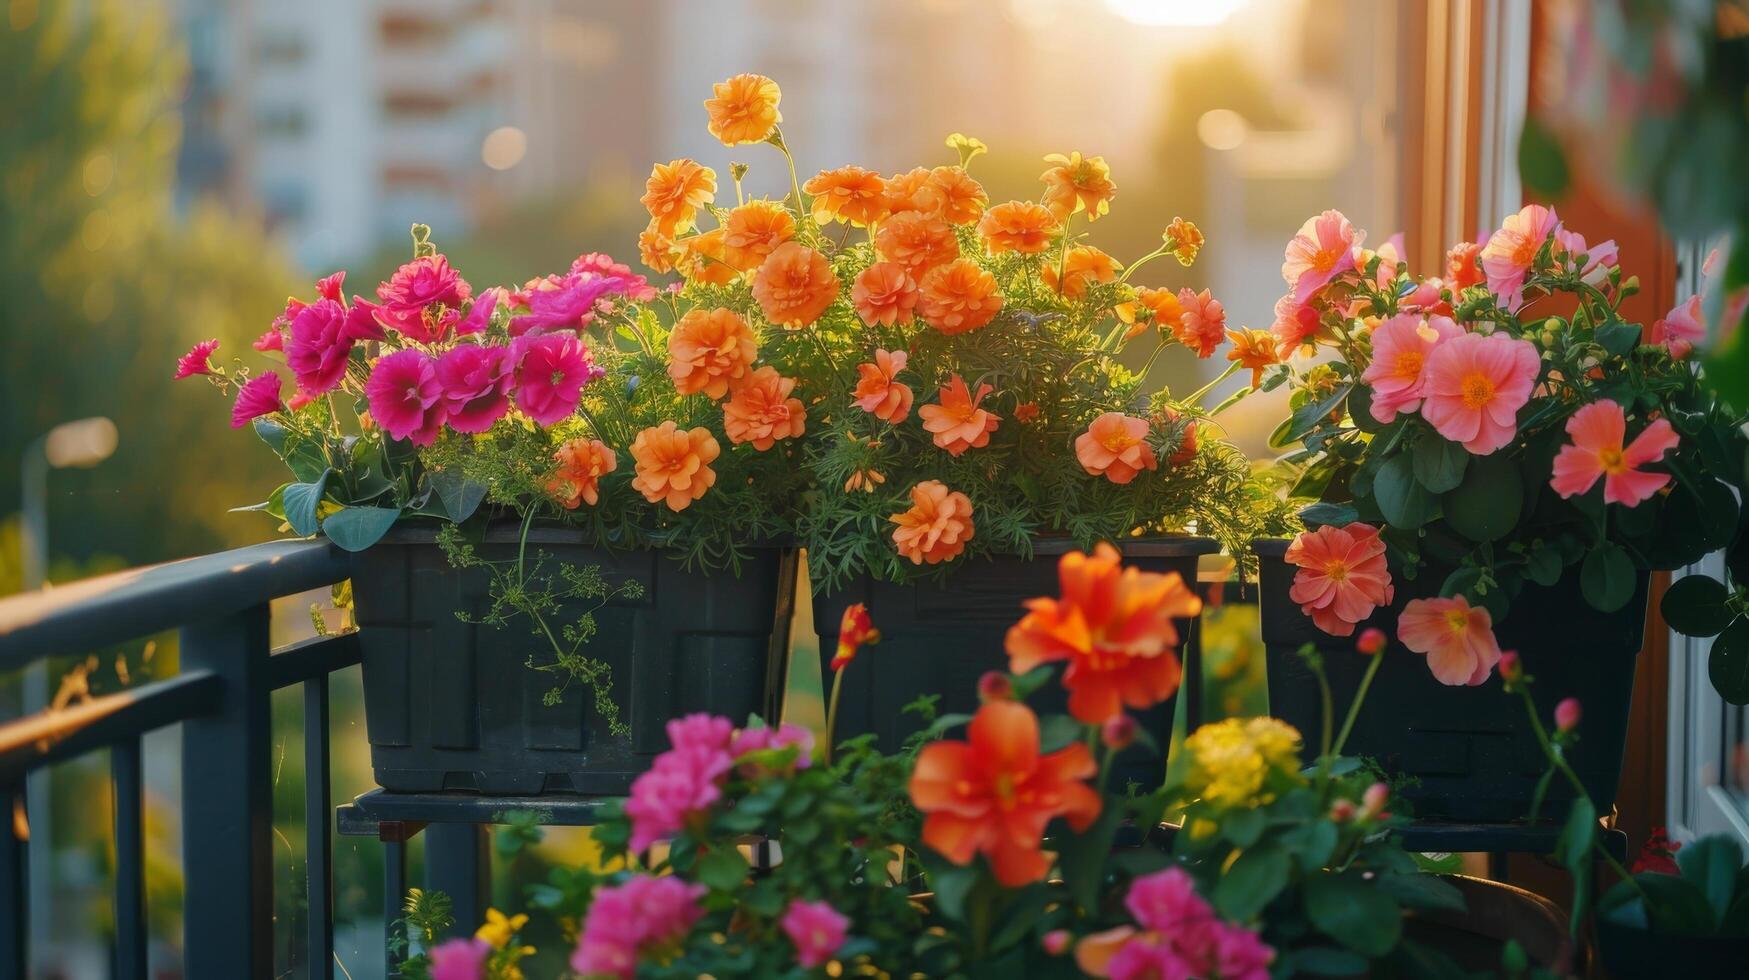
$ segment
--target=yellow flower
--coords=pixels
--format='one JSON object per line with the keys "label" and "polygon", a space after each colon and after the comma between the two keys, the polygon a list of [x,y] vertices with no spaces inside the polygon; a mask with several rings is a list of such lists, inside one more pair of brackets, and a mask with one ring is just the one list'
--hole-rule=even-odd
{"label": "yellow flower", "polygon": [[1271,803],[1283,787],[1296,785],[1304,779],[1298,774],[1300,736],[1297,730],[1273,718],[1262,717],[1247,719],[1229,719],[1200,727],[1183,743],[1190,762],[1184,788],[1200,799],[1222,810]]}
{"label": "yellow flower", "polygon": [[704,103],[709,115],[708,131],[727,146],[762,142],[773,136],[782,118],[778,108],[782,92],[773,80],[765,76],[750,73],[737,75],[713,86],[713,97]]}
{"label": "yellow flower", "polygon": [[959,157],[959,165],[963,168],[967,166],[972,159],[988,151],[987,145],[977,138],[968,136],[962,133],[954,132],[947,137],[945,144],[949,149],[955,150]]}
{"label": "yellow flower", "polygon": [[509,917],[494,908],[488,908],[486,915],[486,922],[478,928],[474,937],[486,942],[495,949],[501,950],[506,948],[512,937],[526,925],[528,917],[525,913]]}

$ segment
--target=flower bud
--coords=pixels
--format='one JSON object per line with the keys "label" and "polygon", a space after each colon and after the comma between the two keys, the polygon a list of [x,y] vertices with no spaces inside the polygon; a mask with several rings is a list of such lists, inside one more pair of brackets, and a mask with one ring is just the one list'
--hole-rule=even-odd
{"label": "flower bud", "polygon": [[1346,799],[1337,799],[1332,805],[1329,812],[1329,818],[1335,823],[1345,823],[1354,819],[1357,813],[1357,807],[1353,801]]}
{"label": "flower bud", "polygon": [[1356,644],[1356,648],[1359,653],[1370,656],[1378,654],[1384,650],[1388,642],[1386,634],[1381,630],[1375,627],[1370,627],[1361,632]]}
{"label": "flower bud", "polygon": [[1582,713],[1580,700],[1570,697],[1559,702],[1554,709],[1554,721],[1559,732],[1566,733],[1574,731],[1580,722]]}
{"label": "flower bud", "polygon": [[1057,929],[1047,932],[1041,939],[1041,946],[1046,954],[1052,956],[1061,956],[1070,950],[1073,936],[1066,929]]}
{"label": "flower bud", "polygon": [[983,673],[978,682],[978,693],[982,702],[1011,699],[1013,695],[1013,688],[1011,679],[1008,674],[993,670]]}
{"label": "flower bud", "polygon": [[1518,652],[1509,650],[1503,652],[1498,663],[1498,669],[1503,680],[1509,685],[1519,682],[1523,677],[1523,669]]}
{"label": "flower bud", "polygon": [[1101,737],[1104,744],[1114,751],[1125,749],[1135,742],[1138,734],[1138,726],[1134,718],[1126,713],[1120,713],[1107,720],[1102,726]]}
{"label": "flower bud", "polygon": [[1366,789],[1362,796],[1361,811],[1362,816],[1369,819],[1383,817],[1389,814],[1384,809],[1389,800],[1389,789],[1387,785],[1381,782],[1376,782]]}

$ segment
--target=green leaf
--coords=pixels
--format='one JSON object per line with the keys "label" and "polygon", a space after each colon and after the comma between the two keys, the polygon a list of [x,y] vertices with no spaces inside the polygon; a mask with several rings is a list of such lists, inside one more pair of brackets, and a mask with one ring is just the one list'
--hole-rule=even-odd
{"label": "green leaf", "polygon": [[1281,975],[1296,975],[1299,971],[1317,976],[1338,977],[1355,977],[1365,975],[1368,967],[1367,959],[1349,951],[1332,947],[1314,946],[1291,951],[1287,956],[1286,971]]}
{"label": "green leaf", "polygon": [[1347,403],[1347,410],[1354,425],[1361,431],[1370,434],[1376,434],[1384,430],[1385,423],[1381,423],[1370,413],[1374,395],[1370,386],[1362,384],[1354,387]]}
{"label": "green leaf", "polygon": [[1565,566],[1559,548],[1545,545],[1534,549],[1526,556],[1524,571],[1525,575],[1531,582],[1544,587],[1552,586],[1558,582]]}
{"label": "green leaf", "polygon": [[1401,934],[1401,914],[1396,902],[1382,891],[1356,874],[1335,874],[1327,873],[1308,878],[1303,887],[1304,909],[1313,925],[1345,947],[1363,955],[1374,958],[1385,956],[1396,946]]}
{"label": "green leaf", "polygon": [[1349,394],[1352,384],[1347,384],[1340,387],[1334,392],[1319,400],[1308,402],[1293,412],[1288,429],[1282,437],[1282,446],[1298,442],[1330,416]]}
{"label": "green leaf", "polygon": [[1242,851],[1222,875],[1214,888],[1213,900],[1216,907],[1226,918],[1236,921],[1248,921],[1254,918],[1277,897],[1287,885],[1290,871],[1290,857],[1275,844],[1266,843]]}
{"label": "green leaf", "polygon": [[1380,875],[1377,884],[1406,908],[1439,910],[1462,912],[1466,910],[1466,903],[1462,893],[1453,885],[1433,874],[1394,874]]}
{"label": "green leaf", "polygon": [[1358,520],[1358,512],[1352,504],[1320,502],[1309,505],[1300,511],[1300,518],[1308,527],[1329,526],[1344,527]]}
{"label": "green leaf", "polygon": [[695,869],[696,880],[717,891],[724,892],[734,892],[743,884],[748,872],[748,863],[737,847],[724,847],[699,856]]}
{"label": "green leaf", "polygon": [[1647,896],[1647,912],[1654,930],[1675,935],[1709,935],[1717,931],[1717,918],[1704,892],[1692,882],[1681,876],[1655,873],[1644,873],[1633,876]]}
{"label": "green leaf", "polygon": [[486,485],[468,479],[456,470],[429,470],[428,481],[443,504],[444,510],[451,521],[459,523],[471,517],[485,497],[487,490]]}
{"label": "green leaf", "polygon": [[1663,596],[1660,606],[1663,617],[1672,628],[1686,635],[1701,637],[1719,635],[1737,616],[1727,605],[1730,593],[1722,583],[1705,575],[1689,574],[1673,582]]}
{"label": "green leaf", "polygon": [[254,431],[286,464],[299,482],[314,482],[330,464],[320,444],[304,439],[277,423],[265,418],[258,418],[252,424]]}
{"label": "green leaf", "polygon": [[1469,452],[1461,445],[1432,434],[1424,434],[1412,450],[1413,473],[1417,481],[1427,490],[1433,493],[1443,493],[1455,489],[1461,482],[1470,457]]}
{"label": "green leaf", "polygon": [[1742,850],[1734,839],[1720,835],[1712,835],[1687,844],[1678,853],[1676,859],[1683,877],[1700,889],[1716,916],[1722,919],[1731,904],[1737,874],[1743,863]]}
{"label": "green leaf", "polygon": [[318,506],[324,495],[328,479],[336,471],[326,468],[314,482],[288,484],[283,493],[285,516],[295,534],[306,537],[316,534],[320,525],[318,518]]}
{"label": "green leaf", "polygon": [[1381,465],[1373,481],[1372,494],[1387,522],[1394,527],[1406,530],[1416,529],[1440,516],[1440,499],[1423,487],[1415,477],[1413,463],[1409,453],[1398,452]]}
{"label": "green leaf", "polygon": [[935,897],[935,906],[949,921],[964,921],[966,901],[978,879],[978,874],[974,866],[957,866],[940,859],[927,862],[929,886]]}
{"label": "green leaf", "polygon": [[1581,566],[1580,581],[1582,595],[1593,608],[1602,612],[1612,612],[1625,606],[1635,593],[1637,582],[1637,574],[1632,560],[1624,549],[1614,543],[1605,541],[1599,544],[1588,553]]}
{"label": "green leaf", "polygon": [[1629,323],[1616,319],[1611,319],[1598,327],[1595,333],[1595,339],[1609,354],[1619,357],[1624,356],[1630,352],[1638,345],[1641,335],[1641,327],[1637,324]]}
{"label": "green leaf", "polygon": [[1260,839],[1268,819],[1261,809],[1236,809],[1225,815],[1220,824],[1223,836],[1239,848],[1249,848]]}
{"label": "green leaf", "polygon": [[1110,854],[1112,842],[1122,818],[1122,807],[1111,805],[1108,800],[1096,822],[1081,833],[1072,834],[1057,848],[1065,885],[1071,898],[1084,909],[1092,910],[1097,907],[1099,891],[1104,878],[1105,862]]}
{"label": "green leaf", "polygon": [[1708,663],[1709,676],[1714,687],[1723,699],[1734,705],[1749,705],[1749,618],[1738,618],[1713,640]]}
{"label": "green leaf", "polygon": [[267,500],[256,504],[231,508],[227,511],[232,513],[251,512],[263,512],[281,521],[285,520],[283,497],[287,488],[294,484],[286,483],[276,488],[269,496]]}
{"label": "green leaf", "polygon": [[1570,182],[1570,176],[1563,149],[1551,130],[1534,116],[1527,116],[1521,131],[1518,150],[1518,164],[1525,188],[1537,197],[1549,199],[1561,198]]}
{"label": "green leaf", "polygon": [[1325,820],[1317,819],[1298,823],[1280,835],[1279,842],[1289,853],[1298,869],[1303,873],[1314,873],[1328,863],[1338,841],[1338,834],[1334,825]]}
{"label": "green leaf", "polygon": [[400,510],[391,508],[365,507],[348,507],[332,514],[322,522],[321,529],[334,544],[347,551],[356,552],[365,550],[382,538],[400,517]]}
{"label": "green leaf", "polygon": [[1587,796],[1580,795],[1573,803],[1556,845],[1556,855],[1573,877],[1576,898],[1571,909],[1570,929],[1576,937],[1585,917],[1587,901],[1591,893],[1592,848],[1598,829],[1596,809]]}
{"label": "green leaf", "polygon": [[1518,467],[1502,453],[1472,458],[1459,485],[1443,497],[1444,516],[1454,530],[1473,541],[1488,542],[1502,539],[1517,526],[1523,503],[1523,480]]}

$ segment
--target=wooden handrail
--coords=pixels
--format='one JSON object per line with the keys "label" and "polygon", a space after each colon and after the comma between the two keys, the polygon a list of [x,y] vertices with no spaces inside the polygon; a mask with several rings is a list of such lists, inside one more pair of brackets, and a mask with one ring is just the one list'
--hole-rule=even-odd
{"label": "wooden handrail", "polygon": [[222,681],[210,671],[194,670],[160,681],[53,710],[27,716],[0,726],[0,785],[14,783],[29,770],[64,760],[210,712],[216,707],[225,690]]}

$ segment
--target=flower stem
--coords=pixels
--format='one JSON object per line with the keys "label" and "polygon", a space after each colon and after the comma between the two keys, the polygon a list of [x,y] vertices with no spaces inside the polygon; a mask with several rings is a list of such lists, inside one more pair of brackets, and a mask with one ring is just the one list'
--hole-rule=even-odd
{"label": "flower stem", "polygon": [[1343,725],[1330,751],[1334,754],[1340,755],[1359,713],[1374,677],[1378,671],[1385,655],[1383,650],[1372,655],[1372,660],[1363,676],[1353,701],[1350,706]]}
{"label": "flower stem", "polygon": [[1126,283],[1134,271],[1154,259],[1166,254],[1166,250],[1163,246],[1136,260],[1128,266],[1118,280],[1119,283]]}
{"label": "flower stem", "polygon": [[823,756],[825,762],[830,763],[835,740],[835,727],[842,689],[843,669],[835,671],[826,717]]}
{"label": "flower stem", "polygon": [[1201,399],[1233,375],[1240,366],[1240,362],[1234,360],[1221,374],[1184,400],[1184,404],[1200,404]]}

